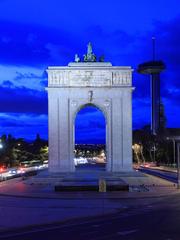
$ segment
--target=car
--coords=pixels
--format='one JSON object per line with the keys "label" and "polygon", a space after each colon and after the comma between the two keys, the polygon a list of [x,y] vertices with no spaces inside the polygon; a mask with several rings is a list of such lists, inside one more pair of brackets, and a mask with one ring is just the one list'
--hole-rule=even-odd
{"label": "car", "polygon": [[86,158],[81,157],[79,158],[74,158],[74,162],[75,166],[79,165],[80,164],[87,164],[88,162]]}
{"label": "car", "polygon": [[8,173],[13,175],[18,173],[18,170],[16,168],[12,168],[10,169],[9,169]]}
{"label": "car", "polygon": [[25,168],[20,167],[17,171],[17,173],[21,173],[19,174],[25,173]]}
{"label": "car", "polygon": [[21,162],[20,165],[21,168],[26,168],[30,167],[30,162],[28,161],[23,161],[25,162]]}
{"label": "car", "polygon": [[157,165],[157,164],[153,162],[148,162],[150,163],[145,163],[139,166],[144,167],[148,167],[146,168],[151,167],[156,167]]}

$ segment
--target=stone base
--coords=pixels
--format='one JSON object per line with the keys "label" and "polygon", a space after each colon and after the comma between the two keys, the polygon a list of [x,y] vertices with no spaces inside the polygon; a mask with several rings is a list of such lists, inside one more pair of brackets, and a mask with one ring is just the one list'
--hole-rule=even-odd
{"label": "stone base", "polygon": [[112,181],[106,180],[105,182],[106,184],[105,189],[103,185],[103,189],[104,190],[99,190],[102,189],[102,188],[99,184],[99,181],[88,181],[90,182],[75,181],[71,182],[67,181],[63,181],[56,185],[55,184],[55,189],[56,193],[58,191],[62,192],[66,191],[102,191],[100,192],[109,191],[128,191],[129,189],[129,185],[122,180],[120,179],[117,181]]}
{"label": "stone base", "polygon": [[112,191],[129,190],[129,179],[140,178],[145,177],[142,173],[134,171],[113,173],[102,171],[94,171],[90,170],[92,171],[77,171],[73,173],[61,173],[57,174],[53,173],[48,173],[48,171],[46,171],[42,172],[35,177],[32,178],[31,183],[35,184],[50,185],[54,187],[55,187],[55,191],[98,191],[99,189],[99,183],[100,179],[105,180],[106,186],[107,191]]}

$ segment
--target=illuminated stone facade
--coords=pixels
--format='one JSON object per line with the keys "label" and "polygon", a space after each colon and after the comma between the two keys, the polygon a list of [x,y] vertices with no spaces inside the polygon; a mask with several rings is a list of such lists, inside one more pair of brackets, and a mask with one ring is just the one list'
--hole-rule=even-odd
{"label": "illuminated stone facade", "polygon": [[106,148],[107,162],[106,170],[110,172],[115,172],[128,171],[132,170],[132,86],[132,68],[115,66],[108,62],[74,62],[65,67],[58,66],[48,68],[48,94],[49,138],[49,173],[71,172],[75,171],[74,160],[74,127],[76,115],[80,109],[89,104],[96,106],[103,112],[106,120]]}

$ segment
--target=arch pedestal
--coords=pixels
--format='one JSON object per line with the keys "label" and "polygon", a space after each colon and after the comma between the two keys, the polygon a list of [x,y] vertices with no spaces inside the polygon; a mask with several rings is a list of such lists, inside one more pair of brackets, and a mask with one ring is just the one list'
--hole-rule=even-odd
{"label": "arch pedestal", "polygon": [[104,113],[106,120],[106,145],[107,165],[106,170],[109,172],[113,172],[132,171],[132,88],[131,81],[132,69],[129,67],[114,67],[109,63],[72,63],[67,67],[48,67],[48,94],[49,138],[49,173],[75,172],[74,159],[74,127],[76,114],[81,108],[87,104],[92,104],[100,109]]}

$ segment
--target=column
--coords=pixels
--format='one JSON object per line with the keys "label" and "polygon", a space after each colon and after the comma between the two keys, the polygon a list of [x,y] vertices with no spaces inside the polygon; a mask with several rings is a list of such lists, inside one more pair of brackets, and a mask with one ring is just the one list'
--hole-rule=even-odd
{"label": "column", "polygon": [[71,135],[70,127],[70,123],[69,116],[70,118],[69,105],[69,99],[64,97],[60,97],[59,100],[59,143],[59,172],[71,172],[72,170],[72,166],[71,161],[72,155],[71,157],[72,147],[70,141],[70,133]]}
{"label": "column", "polygon": [[112,140],[112,172],[118,172],[122,171],[122,166],[123,168],[122,161],[122,110],[122,101],[120,97],[118,98],[112,99],[112,126],[111,124],[112,132],[111,136]]}
{"label": "column", "polygon": [[49,143],[49,164],[48,162],[49,168],[49,172],[58,172],[59,166],[58,146],[58,130],[57,132],[58,126],[58,99],[57,95],[52,89],[48,89],[48,129],[49,135],[48,139]]}
{"label": "column", "polygon": [[124,90],[122,105],[123,109],[122,113],[124,114],[122,116],[123,120],[122,128],[123,132],[123,165],[123,170],[127,171],[131,171],[132,169],[132,89],[130,88],[128,88]]}

